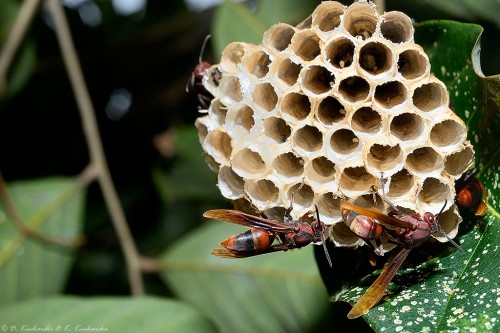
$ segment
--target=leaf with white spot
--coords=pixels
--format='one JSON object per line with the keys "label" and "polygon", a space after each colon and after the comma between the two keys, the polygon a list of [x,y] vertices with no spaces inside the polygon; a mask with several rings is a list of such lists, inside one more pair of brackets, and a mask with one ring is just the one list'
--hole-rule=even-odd
{"label": "leaf with white spot", "polygon": [[[464,252],[459,252],[449,244],[429,244],[413,250],[405,263],[391,283],[387,295],[364,318],[376,331],[397,332],[440,332],[444,331],[483,332],[498,329],[497,318],[499,309],[500,289],[498,278],[500,257],[498,251],[500,235],[500,212],[498,202],[500,195],[499,177],[500,145],[498,138],[500,131],[500,76],[485,77],[481,72],[479,58],[479,39],[483,29],[479,26],[448,21],[430,21],[416,25],[415,41],[423,46],[430,58],[433,74],[447,85],[454,110],[467,123],[469,136],[476,152],[476,165],[479,170],[478,177],[487,189],[489,210],[485,218],[479,219],[469,212],[461,212],[464,218],[458,237]],[[331,281],[336,274],[338,281],[327,283],[333,300],[342,300],[354,304],[380,273],[380,269],[374,272],[363,262],[367,262],[366,252],[362,250],[358,252],[360,264],[351,257],[346,260],[349,270],[342,272],[327,273],[322,269],[323,276]],[[333,249],[333,258],[342,258],[341,250]],[[340,262],[338,270],[347,270]]]}

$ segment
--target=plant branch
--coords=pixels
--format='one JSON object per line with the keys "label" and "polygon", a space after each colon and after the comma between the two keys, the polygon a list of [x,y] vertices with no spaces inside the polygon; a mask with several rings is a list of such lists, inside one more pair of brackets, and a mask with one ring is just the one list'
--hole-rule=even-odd
{"label": "plant branch", "polygon": [[[2,174],[0,173],[0,198],[4,204],[5,209],[18,229],[27,237],[32,238],[44,243],[56,245],[64,247],[79,247],[85,242],[85,238],[83,236],[79,236],[73,239],[66,239],[56,236],[48,235],[33,228],[24,221],[18,212],[13,202]],[[74,188],[80,188],[84,187],[94,179],[97,177],[96,169],[89,166],[81,173],[74,184]]]}
{"label": "plant branch", "polygon": [[58,0],[45,0],[45,4],[54,21],[55,30],[74,93],[83,124],[83,128],[89,150],[90,156],[92,163],[96,165],[99,170],[98,179],[99,184],[103,193],[104,199],[126,260],[129,279],[130,279],[132,293],[135,295],[140,295],[144,293],[144,289],[140,266],[140,258],[127,223],[124,212],[113,184],[105,156],[96,121],[95,114],[85,82],[64,12]]}
{"label": "plant branch", "polygon": [[38,8],[41,0],[24,0],[21,8],[14,22],[0,53],[0,98],[6,93],[8,70],[11,64],[28,27],[32,20],[34,14]]}

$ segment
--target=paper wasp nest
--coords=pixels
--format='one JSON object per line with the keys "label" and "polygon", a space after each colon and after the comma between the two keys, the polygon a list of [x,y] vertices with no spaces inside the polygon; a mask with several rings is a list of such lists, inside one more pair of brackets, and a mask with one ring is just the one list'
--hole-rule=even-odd
{"label": "paper wasp nest", "polygon": [[[323,222],[330,225],[328,235],[339,246],[355,246],[364,244],[342,222],[339,207],[342,197],[360,206],[374,207],[388,213],[388,207],[383,201],[380,174],[384,175],[386,197],[405,212],[438,213],[447,201],[445,212],[438,218],[442,227],[451,238],[456,235],[461,218],[454,203],[455,193],[454,181],[474,163],[474,151],[468,140],[465,124],[449,107],[449,98],[446,86],[431,74],[429,61],[421,46],[414,43],[412,21],[404,13],[394,11],[379,15],[371,3],[359,2],[346,7],[338,2],[325,1],[317,7],[310,18],[296,27],[280,22],[266,31],[260,46],[234,41],[224,49],[220,63],[213,66],[204,78],[204,86],[215,96],[206,114],[196,120],[200,140],[210,165],[218,174],[218,185],[223,196],[231,200],[248,199],[258,208],[274,218],[282,219],[284,208],[290,206],[290,196],[304,180],[304,186],[295,194],[293,215],[297,218],[317,205]],[[440,234],[436,238],[446,241]]]}

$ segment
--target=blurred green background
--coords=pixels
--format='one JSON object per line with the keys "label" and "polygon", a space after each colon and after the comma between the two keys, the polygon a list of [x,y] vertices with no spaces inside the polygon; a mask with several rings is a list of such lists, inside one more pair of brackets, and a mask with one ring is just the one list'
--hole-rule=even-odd
{"label": "blurred green background", "polygon": [[[223,199],[216,188],[216,176],[205,164],[193,124],[199,113],[195,93],[185,93],[185,87],[198,58],[203,39],[217,26],[216,33],[231,33],[232,26],[226,26],[224,21],[217,21],[217,7],[199,7],[203,1],[161,0],[138,1],[68,0],[63,2],[96,114],[111,172],[135,240],[142,255],[155,257],[202,223],[201,215],[206,209],[230,207]],[[89,157],[78,112],[49,16],[42,10],[36,16],[17,59],[20,70],[13,73],[8,93],[0,102],[0,169],[8,181],[56,175],[75,176],[88,164]],[[97,185],[93,183],[89,188],[86,205],[84,231],[88,241],[78,252],[66,288],[66,293],[78,295],[128,295],[129,288],[121,250]],[[410,1],[386,0],[386,10],[401,10],[418,22],[433,19],[450,19],[481,24],[485,29],[482,39],[482,61],[484,75],[500,73],[498,36],[500,25],[497,1],[478,1],[472,6],[469,1],[441,2],[428,0]],[[283,17],[282,13],[268,13],[270,22],[285,21],[291,24],[299,23],[320,1],[282,1],[301,9],[295,15]],[[19,1],[3,0],[0,4],[0,45],[5,37]],[[172,292],[156,274],[146,274],[146,293],[171,297]],[[202,58],[214,64],[220,57],[209,42]],[[343,318],[349,307],[339,304],[333,309]],[[250,9],[257,11],[262,1],[245,1]],[[130,2],[132,7],[119,6]],[[333,320],[330,315],[325,323]]]}

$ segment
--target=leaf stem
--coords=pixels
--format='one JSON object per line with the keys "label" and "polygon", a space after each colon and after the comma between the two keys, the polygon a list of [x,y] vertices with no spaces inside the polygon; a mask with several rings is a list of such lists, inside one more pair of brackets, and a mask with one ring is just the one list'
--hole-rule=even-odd
{"label": "leaf stem", "polygon": [[8,71],[21,42],[22,41],[27,29],[31,22],[33,17],[39,6],[41,0],[24,0],[21,8],[14,22],[0,53],[0,98],[6,93]]}
{"label": "leaf stem", "polygon": [[[78,247],[84,244],[85,239],[83,236],[79,236],[73,239],[66,239],[56,236],[48,235],[35,229],[35,228],[25,222],[18,212],[13,202],[2,174],[0,173],[0,198],[4,204],[5,209],[18,229],[27,237],[32,238],[44,243],[57,245],[64,247]],[[71,190],[84,187],[93,179],[95,178],[96,174],[91,168],[86,168],[78,178]],[[66,198],[71,197],[64,192],[64,197]]]}
{"label": "leaf stem", "polygon": [[54,27],[75,96],[78,107],[83,124],[83,128],[89,150],[91,162],[98,168],[98,182],[103,193],[104,199],[126,260],[129,279],[130,279],[132,293],[135,295],[143,295],[144,289],[140,266],[140,258],[125,217],[124,212],[113,184],[103,149],[93,107],[85,82],[70,32],[69,26],[62,8],[58,0],[45,0],[45,4],[54,21]]}

